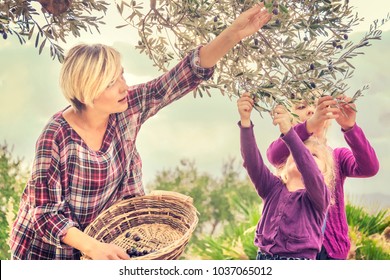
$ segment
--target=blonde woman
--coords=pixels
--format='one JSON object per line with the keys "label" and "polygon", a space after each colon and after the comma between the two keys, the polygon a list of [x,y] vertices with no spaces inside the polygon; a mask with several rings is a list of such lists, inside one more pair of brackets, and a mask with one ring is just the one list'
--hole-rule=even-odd
{"label": "blonde woman", "polygon": [[334,166],[332,153],[324,143],[313,138],[303,142],[292,127],[291,116],[284,106],[278,105],[273,112],[273,124],[279,126],[283,141],[291,153],[280,171],[280,176],[273,174],[267,167],[257,146],[250,117],[253,107],[253,100],[246,92],[238,99],[237,104],[240,117],[240,130],[241,152],[246,170],[257,192],[262,199],[264,204],[262,216],[257,226],[254,243],[258,248],[257,260],[293,260],[316,259],[316,255],[320,252],[323,239],[322,228],[330,202],[334,175]]}
{"label": "blonde woman", "polygon": [[211,78],[215,63],[242,39],[254,33],[270,20],[271,16],[261,3],[242,13],[231,25],[212,41],[204,46],[200,46],[190,53],[170,71],[149,82],[129,88],[124,78],[120,55],[115,49],[104,45],[78,45],[69,50],[62,67],[60,82],[64,94],[71,105],[53,116],[44,129],[37,142],[35,159],[31,176],[22,195],[19,213],[11,231],[10,244],[13,259],[78,259],[81,251],[93,259],[130,259],[124,249],[112,244],[103,243],[86,235],[82,230],[89,224],[105,209],[117,201],[126,197],[144,195],[141,170],[141,159],[135,146],[137,135],[142,124],[162,108],[195,89],[202,81]]}

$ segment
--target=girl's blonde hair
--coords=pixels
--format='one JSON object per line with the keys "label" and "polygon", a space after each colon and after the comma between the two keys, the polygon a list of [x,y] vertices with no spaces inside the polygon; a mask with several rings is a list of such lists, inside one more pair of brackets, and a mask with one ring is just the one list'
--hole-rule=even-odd
{"label": "girl's blonde hair", "polygon": [[[324,162],[324,169],[322,172],[324,179],[325,183],[331,192],[331,197],[333,197],[335,181],[335,163],[333,155],[331,148],[327,146],[323,139],[319,139],[314,136],[310,136],[304,143],[306,147],[313,147],[317,152],[318,158]],[[278,167],[276,172],[278,176],[280,176],[281,180],[285,183],[287,182],[287,173],[286,166],[287,158],[284,164]],[[288,157],[292,157],[291,153]]]}
{"label": "girl's blonde hair", "polygon": [[121,59],[120,53],[113,48],[102,44],[94,44],[90,45],[84,44],[79,44],[69,50],[64,60],[60,74],[60,86],[66,99],[71,103],[74,108],[78,111],[84,110],[86,105],[93,106],[93,102],[105,89],[111,85],[118,79],[122,72]]}

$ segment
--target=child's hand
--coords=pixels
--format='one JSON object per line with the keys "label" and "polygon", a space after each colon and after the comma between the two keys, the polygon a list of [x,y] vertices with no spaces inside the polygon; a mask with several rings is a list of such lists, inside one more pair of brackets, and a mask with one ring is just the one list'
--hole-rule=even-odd
{"label": "child's hand", "polygon": [[273,122],[274,125],[279,125],[280,133],[285,134],[291,129],[292,125],[293,118],[292,116],[283,105],[277,105],[272,112]]}
{"label": "child's hand", "polygon": [[340,104],[340,111],[339,115],[336,119],[337,122],[341,127],[344,131],[346,131],[350,129],[355,125],[356,119],[356,104],[352,103],[349,102],[353,99],[352,98],[342,95],[336,98],[339,100]]}
{"label": "child's hand", "polygon": [[307,126],[307,130],[309,133],[320,134],[324,129],[326,125],[328,120],[338,118],[340,113],[340,109],[336,107],[337,101],[331,96],[324,96],[319,99],[315,111],[312,117],[308,119],[306,124]]}
{"label": "child's hand", "polygon": [[237,101],[237,102],[238,111],[240,115],[241,126],[245,127],[249,127],[251,124],[250,118],[252,109],[253,109],[254,101],[250,96],[249,93],[244,93]]}

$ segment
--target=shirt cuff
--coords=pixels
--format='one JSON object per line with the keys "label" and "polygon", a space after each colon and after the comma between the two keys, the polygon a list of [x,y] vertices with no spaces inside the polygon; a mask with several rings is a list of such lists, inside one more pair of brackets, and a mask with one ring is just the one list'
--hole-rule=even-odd
{"label": "shirt cuff", "polygon": [[244,129],[253,128],[254,126],[253,122],[251,120],[251,125],[248,127],[244,127],[241,125],[241,121],[238,121],[237,125],[242,129]]}
{"label": "shirt cuff", "polygon": [[214,72],[215,66],[214,66],[210,68],[204,68],[200,66],[200,49],[204,46],[199,46],[193,50],[190,56],[190,65],[192,70],[197,77],[204,80],[207,80],[211,78]]}
{"label": "shirt cuff", "polygon": [[295,130],[300,137],[301,139],[305,139],[305,140],[309,138],[314,133],[309,133],[307,130],[307,121],[304,122],[299,124],[298,123],[295,127]]}
{"label": "shirt cuff", "polygon": [[356,121],[355,123],[350,129],[346,130],[345,130],[341,128],[341,130],[343,133],[347,133],[351,131],[355,130],[355,129],[357,126]]}
{"label": "shirt cuff", "polygon": [[290,141],[295,141],[297,138],[300,139],[296,132],[294,128],[291,128],[286,134],[282,134],[281,138],[286,144],[292,142]]}

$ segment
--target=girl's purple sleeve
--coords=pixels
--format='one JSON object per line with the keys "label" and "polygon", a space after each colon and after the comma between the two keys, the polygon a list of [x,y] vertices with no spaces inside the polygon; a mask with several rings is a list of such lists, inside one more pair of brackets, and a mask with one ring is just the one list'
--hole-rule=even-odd
{"label": "girl's purple sleeve", "polygon": [[329,205],[330,201],[330,192],[328,188],[325,183],[324,178],[315,161],[311,153],[306,147],[294,129],[291,129],[288,133],[281,138],[284,142],[290,151],[294,159],[296,165],[302,176],[303,181],[305,186],[306,192],[310,200],[313,204],[318,210],[322,211],[326,210]]}
{"label": "girl's purple sleeve", "polygon": [[243,160],[243,164],[251,180],[254,185],[256,190],[260,197],[265,198],[269,192],[279,179],[268,169],[264,163],[263,159],[257,145],[253,130],[253,123],[250,128],[242,127],[240,122],[237,124],[240,128],[240,147],[241,153]]}
{"label": "girl's purple sleeve", "polygon": [[[286,160],[290,153],[289,149],[283,141],[281,137],[283,137],[283,133],[279,138],[271,143],[266,152],[266,153],[268,160],[272,165],[277,167],[283,164]],[[306,126],[306,122],[302,123],[301,123],[294,126],[294,129],[298,135],[301,140],[304,141],[308,139],[308,138],[312,135],[307,132]]]}
{"label": "girl's purple sleeve", "polygon": [[350,150],[346,148],[342,148],[336,149],[341,172],[347,177],[371,177],[377,174],[379,170],[379,161],[375,152],[373,148],[365,136],[365,135],[361,128],[356,124],[349,130],[344,132],[344,137],[346,141],[350,148]]}

